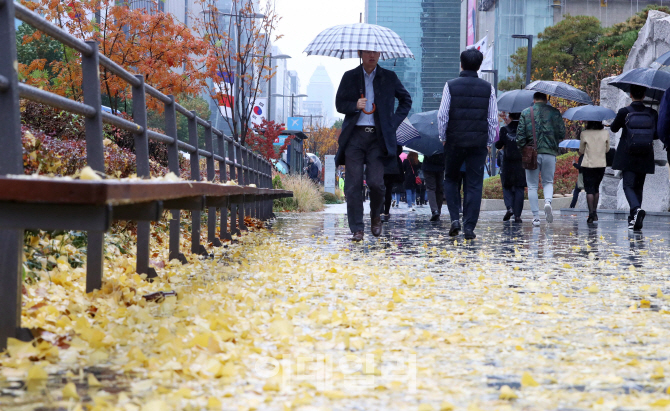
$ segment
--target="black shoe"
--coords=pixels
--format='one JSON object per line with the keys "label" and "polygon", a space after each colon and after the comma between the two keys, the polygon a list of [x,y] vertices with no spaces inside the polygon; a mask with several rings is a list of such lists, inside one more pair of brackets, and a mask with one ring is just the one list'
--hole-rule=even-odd
{"label": "black shoe", "polygon": [[519,217],[515,217],[514,222],[517,223],[521,223],[524,221]]}
{"label": "black shoe", "polygon": [[362,231],[356,231],[352,236],[351,240],[354,242],[359,242],[363,241],[364,237],[364,232]]}
{"label": "black shoe", "polygon": [[593,218],[593,214],[592,213],[590,214],[589,215],[587,219],[587,224],[592,224],[594,220]]}
{"label": "black shoe", "polygon": [[633,229],[636,230],[641,230],[643,227],[643,221],[646,215],[646,214],[645,210],[639,209],[638,209],[633,219],[634,226]]}
{"label": "black shoe", "polygon": [[506,213],[504,217],[503,216],[503,221],[509,221],[510,219],[513,215],[514,214],[512,209],[510,208],[509,208]]}
{"label": "black shoe", "polygon": [[458,235],[461,228],[460,222],[458,221],[452,221],[450,230],[449,231],[449,236],[456,236]]}
{"label": "black shoe", "polygon": [[472,240],[476,238],[476,235],[473,230],[464,229],[464,238],[467,240]]}
{"label": "black shoe", "polygon": [[382,231],[382,221],[381,217],[374,217],[372,218],[371,219],[371,232],[374,237],[378,237],[381,235]]}
{"label": "black shoe", "polygon": [[389,222],[390,220],[390,214],[381,214],[381,218],[382,222]]}
{"label": "black shoe", "polygon": [[431,222],[438,221],[439,221],[440,217],[440,213],[436,211],[433,211],[430,220]]}

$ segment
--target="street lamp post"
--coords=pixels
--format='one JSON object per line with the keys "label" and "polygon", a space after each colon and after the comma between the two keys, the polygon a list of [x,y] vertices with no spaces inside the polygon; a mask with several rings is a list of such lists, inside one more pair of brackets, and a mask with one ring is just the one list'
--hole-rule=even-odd
{"label": "street lamp post", "polygon": [[511,37],[518,39],[526,39],[528,42],[527,56],[526,79],[525,78],[526,85],[530,84],[531,80],[531,69],[532,51],[533,35],[523,35],[515,34]]}
{"label": "street lamp post", "polygon": [[290,97],[291,99],[291,117],[295,116],[294,115],[294,103],[293,105],[294,98],[302,98],[307,97],[309,96],[305,94],[301,94],[295,95],[292,93],[290,96],[281,94],[274,94],[271,96],[278,97]]}
{"label": "street lamp post", "polygon": [[[272,59],[288,59],[292,57],[285,54],[274,55],[270,52],[268,56],[269,60],[270,72],[270,77],[268,81],[268,121],[273,121],[272,104],[272,70],[274,70],[272,63]],[[266,57],[262,55],[253,55],[253,57]]]}

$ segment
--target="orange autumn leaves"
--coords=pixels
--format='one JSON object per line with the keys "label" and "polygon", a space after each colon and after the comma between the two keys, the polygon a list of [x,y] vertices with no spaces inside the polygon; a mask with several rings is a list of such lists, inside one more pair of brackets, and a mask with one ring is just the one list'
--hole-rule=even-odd
{"label": "orange autumn leaves", "polygon": [[[132,9],[123,3],[107,0],[98,1],[76,0],[67,3],[54,0],[40,0],[32,2],[25,2],[25,6],[39,13],[47,19],[81,40],[98,42],[100,52],[121,66],[134,72],[143,73],[145,82],[166,94],[199,94],[204,82],[204,74],[201,70],[207,51],[207,44],[170,14],[158,13],[149,13],[144,9]],[[36,70],[45,70],[46,61],[40,59],[19,66],[20,73],[27,83],[76,100],[81,99],[81,58],[78,52],[65,47],[63,60],[49,63],[53,78],[36,75]],[[109,97],[111,109],[118,109],[119,103],[131,95],[131,87],[124,81],[100,66],[101,92]],[[38,40],[44,34],[37,32],[22,39],[24,44]],[[148,98],[147,103],[151,109],[161,111],[163,105]],[[159,11],[159,1],[145,1],[148,7]],[[100,21],[95,20],[98,14]]]}

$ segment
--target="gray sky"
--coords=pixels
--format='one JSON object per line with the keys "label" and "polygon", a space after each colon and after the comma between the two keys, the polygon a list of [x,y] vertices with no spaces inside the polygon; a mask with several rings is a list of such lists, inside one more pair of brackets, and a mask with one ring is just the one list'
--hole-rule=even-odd
{"label": "gray sky", "polygon": [[[359,22],[360,14],[364,12],[365,0],[276,0],[276,11],[281,18],[276,33],[285,36],[275,43],[282,53],[289,55],[293,58],[287,60],[288,69],[297,71],[300,79],[302,92],[306,92],[306,87],[313,72],[321,63],[325,66],[336,90],[344,72],[359,65],[358,59],[346,59],[342,60],[331,57],[315,56],[307,56],[303,51],[312,39],[318,35],[322,30],[335,25]],[[338,113],[334,113],[341,117]]]}

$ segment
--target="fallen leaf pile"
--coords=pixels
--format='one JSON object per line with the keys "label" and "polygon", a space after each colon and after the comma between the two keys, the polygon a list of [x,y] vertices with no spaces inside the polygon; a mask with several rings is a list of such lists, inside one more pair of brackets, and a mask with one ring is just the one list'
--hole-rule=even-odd
{"label": "fallen leaf pile", "polygon": [[[214,251],[213,259],[187,255],[191,264],[167,263],[153,283],[134,273],[134,255],[115,254],[106,260],[103,290],[85,295],[85,270],[62,260],[50,274],[25,287],[22,325],[39,331],[40,337],[30,344],[10,339],[8,350],[0,357],[1,410],[31,409],[42,406],[71,410],[343,410],[556,410],[560,409],[649,410],[670,406],[669,386],[665,371],[670,369],[670,292],[668,285],[667,247],[663,239],[631,240],[630,248],[618,246],[611,237],[573,233],[561,226],[545,237],[522,232],[517,236],[482,229],[480,246],[418,230],[409,241],[387,235],[378,241],[354,246],[341,237],[325,237],[323,215],[281,218],[272,231],[258,229]],[[167,249],[153,241],[155,258],[166,259]]]}

